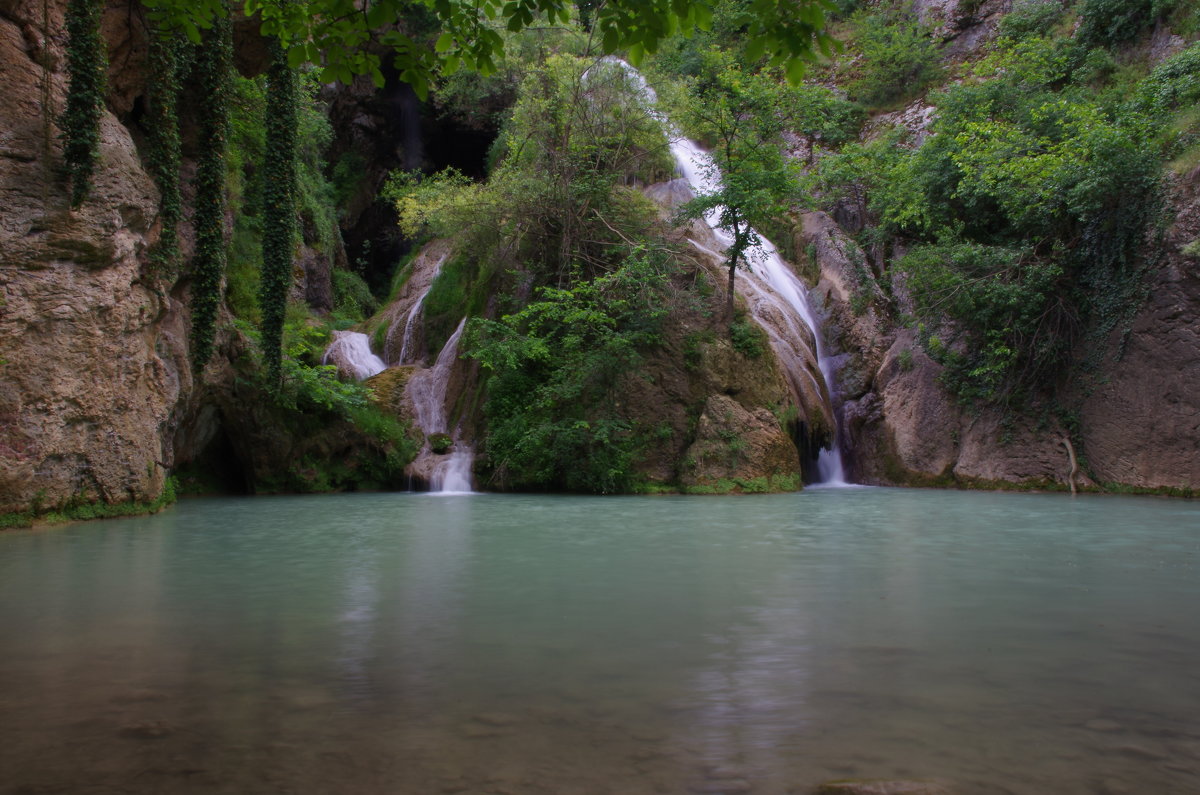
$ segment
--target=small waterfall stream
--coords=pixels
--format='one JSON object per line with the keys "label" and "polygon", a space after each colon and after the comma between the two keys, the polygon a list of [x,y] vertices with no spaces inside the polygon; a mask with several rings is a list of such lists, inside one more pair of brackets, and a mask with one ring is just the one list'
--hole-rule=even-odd
{"label": "small waterfall stream", "polygon": [[[794,389],[799,395],[804,389],[803,381],[815,382],[816,389],[829,404],[835,427],[832,449],[820,451],[817,462],[819,481],[824,486],[847,486],[839,444],[840,433],[832,407],[835,385],[833,361],[825,352],[820,329],[807,301],[807,290],[770,241],[759,234],[760,244],[746,252],[750,270],[739,273],[734,287],[745,299],[751,314],[771,339],[773,349],[787,368]],[[648,112],[661,123],[667,134],[672,155],[681,174],[696,194],[711,193],[719,183],[720,174],[711,156],[696,144],[684,137],[662,113],[654,108],[658,97],[639,72],[625,61],[611,57],[606,60],[617,65],[626,72],[638,87],[649,107]],[[811,337],[815,356],[824,384],[819,383],[803,364],[805,357],[798,349],[801,340]],[[719,210],[712,210],[704,218],[717,240],[726,248],[733,240],[718,227]],[[791,333],[784,335],[775,330],[776,323],[768,322],[768,315],[782,319]],[[801,332],[794,324],[797,318],[803,323],[807,334]]]}
{"label": "small waterfall stream", "polygon": [[[471,473],[475,453],[471,446],[463,440],[457,429],[452,432],[448,425],[446,410],[447,393],[453,369],[458,357],[458,346],[467,321],[464,317],[443,347],[432,367],[418,370],[410,378],[405,389],[413,406],[416,423],[426,435],[427,440],[417,458],[410,466],[410,470],[425,476],[432,492],[449,493],[468,493],[472,492]],[[438,454],[433,451],[427,437],[434,434],[447,434],[453,439],[453,450],[448,454]]]}
{"label": "small waterfall stream", "polygon": [[332,364],[360,381],[382,372],[387,366],[383,360],[371,351],[369,337],[365,334],[357,332],[334,330],[332,334],[332,340],[322,356],[322,365]]}
{"label": "small waterfall stream", "polygon": [[[414,270],[396,302],[392,304],[384,345],[385,354],[395,367],[412,367],[412,372],[405,386],[405,394],[412,407],[414,421],[427,438],[416,459],[406,468],[409,474],[426,482],[433,493],[472,493],[473,446],[461,436],[460,429],[449,427],[446,405],[460,341],[466,322],[464,318],[442,348],[432,366],[424,367],[426,346],[421,319],[425,300],[449,252],[448,244],[436,242],[425,248],[424,255],[414,260]],[[389,365],[371,351],[369,336],[358,332],[336,331],[321,361],[335,364],[344,375],[363,380],[387,369]],[[429,439],[434,434],[444,434],[451,439],[450,452],[435,453]]]}

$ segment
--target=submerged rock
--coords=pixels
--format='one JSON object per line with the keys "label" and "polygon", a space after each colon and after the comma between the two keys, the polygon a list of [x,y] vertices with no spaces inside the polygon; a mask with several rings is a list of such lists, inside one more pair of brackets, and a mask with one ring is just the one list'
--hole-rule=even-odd
{"label": "submerged rock", "polygon": [[952,790],[942,783],[910,780],[853,780],[825,782],[815,790],[814,795],[952,795]]}

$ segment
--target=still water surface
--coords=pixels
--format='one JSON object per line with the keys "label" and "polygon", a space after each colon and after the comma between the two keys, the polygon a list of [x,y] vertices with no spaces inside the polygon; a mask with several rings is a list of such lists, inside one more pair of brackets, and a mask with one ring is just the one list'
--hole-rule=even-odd
{"label": "still water surface", "polygon": [[962,793],[1200,793],[1200,503],[1156,499],[862,489],[743,498],[369,495],[187,500],[160,516],[0,534],[0,792],[11,793],[736,793],[807,793],[824,780],[852,777],[937,780]]}

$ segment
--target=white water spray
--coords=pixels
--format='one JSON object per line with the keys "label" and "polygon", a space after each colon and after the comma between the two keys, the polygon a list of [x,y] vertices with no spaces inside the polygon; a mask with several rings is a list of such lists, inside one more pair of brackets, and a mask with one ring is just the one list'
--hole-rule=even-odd
{"label": "white water spray", "polygon": [[474,453],[470,445],[463,441],[457,431],[451,432],[446,413],[446,403],[451,375],[458,356],[458,347],[467,319],[463,318],[443,347],[432,367],[414,372],[407,383],[406,392],[413,406],[416,423],[427,436],[434,434],[447,434],[453,438],[453,453],[441,455],[434,453],[427,442],[410,468],[426,474],[431,491],[443,493],[471,493],[471,475]]}
{"label": "white water spray", "polygon": [[371,351],[369,338],[366,334],[349,331],[332,331],[332,340],[322,357],[322,364],[334,364],[341,371],[350,375],[360,381],[382,372],[386,367],[385,362]]}
{"label": "white water spray", "polygon": [[[820,331],[807,300],[807,290],[768,239],[755,232],[760,243],[745,252],[750,272],[735,280],[735,288],[746,300],[752,315],[767,332],[776,353],[784,362],[794,389],[801,391],[801,378],[815,382],[818,393],[825,393],[832,407],[835,380],[832,360],[825,353]],[[608,62],[618,64],[634,82],[647,102],[650,114],[663,125],[669,139],[671,152],[680,172],[697,195],[714,193],[720,186],[720,173],[711,156],[697,145],[683,136],[655,106],[658,97],[639,72],[623,60],[609,57]],[[835,438],[832,449],[820,451],[817,464],[820,481],[825,486],[847,486],[835,427]],[[803,364],[805,358],[796,341],[810,335],[814,342],[816,359],[825,385],[825,391]],[[733,239],[719,227],[719,208],[706,213],[705,220],[719,242],[727,248]],[[775,330],[775,323],[762,322],[768,314],[781,318],[792,333],[786,337]],[[800,318],[809,335],[799,334],[794,319]]]}

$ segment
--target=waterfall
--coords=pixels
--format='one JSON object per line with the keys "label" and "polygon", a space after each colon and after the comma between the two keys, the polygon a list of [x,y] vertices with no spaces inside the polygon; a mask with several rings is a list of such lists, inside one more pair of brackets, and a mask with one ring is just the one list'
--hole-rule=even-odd
{"label": "waterfall", "polygon": [[451,250],[448,241],[438,240],[427,245],[420,250],[409,265],[410,271],[380,318],[381,323],[386,325],[382,355],[391,367],[420,363],[424,357],[424,344],[421,319],[424,311],[424,304],[432,284],[436,279]]}
{"label": "waterfall", "polygon": [[[774,350],[788,370],[788,376],[798,394],[803,390],[803,381],[816,381],[803,365],[803,357],[795,341],[806,337],[795,327],[795,318],[800,320],[814,343],[816,360],[825,386],[814,384],[829,403],[835,427],[833,449],[820,451],[817,464],[820,482],[829,486],[846,485],[839,443],[836,415],[832,410],[834,383],[833,361],[826,355],[819,327],[807,301],[807,290],[789,266],[784,262],[771,242],[759,234],[759,244],[745,252],[750,272],[743,271],[735,281],[735,288],[745,299],[752,315],[767,332]],[[658,97],[639,72],[626,62],[611,57],[606,60],[619,66],[634,81],[649,107],[648,112],[664,126],[677,168],[696,195],[712,193],[719,184],[720,174],[710,155],[679,132],[662,113],[654,108]],[[705,220],[718,241],[727,248],[733,240],[718,227],[719,209],[706,213]],[[787,338],[776,331],[774,323],[764,322],[768,313],[781,317],[792,333]]]}
{"label": "waterfall", "polygon": [[386,367],[385,362],[371,351],[369,339],[366,334],[349,331],[332,331],[332,340],[322,357],[322,364],[335,364],[340,371],[360,381],[382,372]]}
{"label": "waterfall", "polygon": [[[410,471],[423,476],[428,481],[431,491],[443,493],[471,493],[471,472],[474,456],[473,447],[462,439],[458,430],[450,431],[446,410],[446,403],[451,376],[458,357],[458,346],[467,320],[463,318],[440,352],[433,366],[413,373],[406,386],[406,392],[413,407],[415,422],[427,437],[426,442],[415,461],[410,466]],[[454,446],[449,454],[438,454],[433,451],[428,438],[434,434],[450,435]]]}

